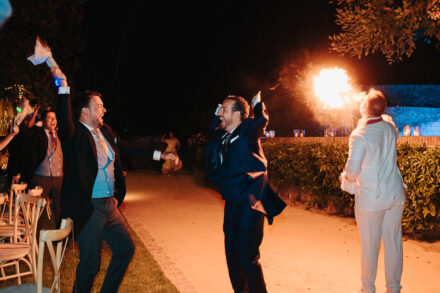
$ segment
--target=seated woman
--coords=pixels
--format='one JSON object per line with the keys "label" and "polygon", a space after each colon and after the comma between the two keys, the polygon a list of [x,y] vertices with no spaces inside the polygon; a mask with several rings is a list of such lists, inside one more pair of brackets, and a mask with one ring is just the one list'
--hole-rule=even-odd
{"label": "seated woman", "polygon": [[162,174],[167,175],[173,175],[179,170],[183,167],[182,161],[180,159],[177,154],[177,152],[180,147],[180,141],[175,137],[174,136],[173,132],[169,132],[168,136],[164,135],[162,137],[161,141],[167,143],[167,147],[164,152],[165,153],[171,153],[175,154],[176,158],[176,160],[165,159],[165,161],[162,166]]}

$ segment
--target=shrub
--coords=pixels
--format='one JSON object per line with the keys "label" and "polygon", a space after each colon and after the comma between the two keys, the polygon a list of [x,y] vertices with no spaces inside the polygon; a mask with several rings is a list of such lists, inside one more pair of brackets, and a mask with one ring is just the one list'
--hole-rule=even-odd
{"label": "shrub", "polygon": [[[271,183],[276,186],[291,185],[310,192],[312,196],[308,204],[322,208],[333,205],[339,213],[345,209],[353,207],[354,201],[350,195],[340,189],[339,176],[343,170],[348,156],[348,145],[344,144],[304,143],[292,143],[264,142],[263,146],[268,162],[269,175]],[[440,148],[403,144],[398,146],[398,156],[397,161],[405,183],[408,187],[406,191],[407,201],[402,221],[402,225],[405,231],[414,233],[429,232],[439,233],[440,229],[439,216],[440,204],[440,189],[438,181],[440,177]]]}

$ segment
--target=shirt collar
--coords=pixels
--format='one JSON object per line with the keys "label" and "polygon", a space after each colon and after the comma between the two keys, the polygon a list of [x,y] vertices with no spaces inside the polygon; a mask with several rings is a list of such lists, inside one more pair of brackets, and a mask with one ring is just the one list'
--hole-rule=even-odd
{"label": "shirt collar", "polygon": [[380,116],[376,116],[378,117],[374,117],[366,118],[366,120],[374,120],[379,119],[382,117]]}
{"label": "shirt collar", "polygon": [[372,124],[377,123],[383,121],[382,117],[370,117],[372,118],[368,118],[366,122],[368,124]]}
{"label": "shirt collar", "polygon": [[83,124],[89,131],[93,132],[93,131],[96,129],[83,122],[79,120],[79,122]]}
{"label": "shirt collar", "polygon": [[225,132],[222,136],[222,138],[226,136],[227,133],[232,134],[238,127],[237,125],[237,127],[228,132]]}
{"label": "shirt collar", "polygon": [[[53,131],[53,135],[56,139],[57,135],[57,131],[55,131],[57,130]],[[48,129],[44,128],[45,131],[48,136],[50,135],[49,131],[50,132]]]}

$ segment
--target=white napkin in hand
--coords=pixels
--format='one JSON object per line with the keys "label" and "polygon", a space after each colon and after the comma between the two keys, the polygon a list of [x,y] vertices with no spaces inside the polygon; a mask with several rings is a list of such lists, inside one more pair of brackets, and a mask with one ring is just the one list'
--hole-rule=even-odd
{"label": "white napkin in hand", "polygon": [[39,37],[37,35],[36,42],[34,51],[34,55],[31,56],[26,59],[30,61],[35,65],[38,65],[43,63],[46,62],[49,57],[53,57],[50,49],[47,45],[43,45],[41,42]]}
{"label": "white napkin in hand", "polygon": [[259,103],[261,102],[261,91],[260,91],[253,97],[252,102],[252,107],[254,107]]}
{"label": "white napkin in hand", "polygon": [[26,59],[32,62],[34,66],[41,64],[45,62],[50,68],[58,66],[53,57],[52,56],[51,50],[49,46],[47,44],[43,44],[40,40],[40,39],[37,35],[36,42],[34,51],[34,55],[31,56]]}
{"label": "white napkin in hand", "polygon": [[355,194],[356,190],[356,181],[353,181],[346,179],[345,172],[342,172],[340,176],[341,185],[341,189],[351,194]]}

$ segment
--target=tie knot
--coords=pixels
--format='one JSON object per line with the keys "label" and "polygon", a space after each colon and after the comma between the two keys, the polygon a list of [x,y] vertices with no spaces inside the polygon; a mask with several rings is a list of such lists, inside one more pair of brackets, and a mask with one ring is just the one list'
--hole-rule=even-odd
{"label": "tie knot", "polygon": [[225,142],[229,142],[230,136],[231,138],[232,133],[228,132],[223,136],[223,141]]}

